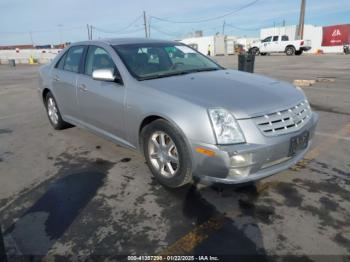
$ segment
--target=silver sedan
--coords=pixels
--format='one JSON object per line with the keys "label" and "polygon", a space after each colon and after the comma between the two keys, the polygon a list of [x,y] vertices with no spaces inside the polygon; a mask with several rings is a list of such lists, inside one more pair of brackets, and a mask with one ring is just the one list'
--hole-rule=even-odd
{"label": "silver sedan", "polygon": [[301,159],[309,148],[318,119],[317,114],[313,113],[307,100],[301,89],[292,85],[265,77],[226,69],[190,47],[178,42],[129,38],[75,43],[61,52],[51,63],[40,68],[40,94],[46,108],[50,122],[55,129],[61,129],[74,125],[87,129],[126,147],[142,152],[152,173],[161,184],[170,187],[179,187],[192,181],[195,177],[201,181],[227,183],[242,183],[260,179],[287,169]]}

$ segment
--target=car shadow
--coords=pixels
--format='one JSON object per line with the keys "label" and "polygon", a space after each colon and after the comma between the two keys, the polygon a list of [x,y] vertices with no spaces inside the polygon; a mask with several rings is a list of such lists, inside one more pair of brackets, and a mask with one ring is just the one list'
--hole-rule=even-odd
{"label": "car shadow", "polygon": [[[6,250],[8,255],[22,255],[39,256],[46,255],[53,245],[66,233],[73,222],[80,219],[79,217],[84,209],[96,195],[98,191],[105,183],[106,177],[109,170],[115,163],[100,159],[89,159],[84,156],[73,157],[65,152],[58,160],[56,164],[58,168],[57,174],[51,178],[19,196],[11,205],[8,210],[7,217],[15,217],[15,221],[11,225],[9,220],[4,217],[2,219],[3,223],[7,225],[4,235]],[[27,208],[28,203],[34,203]]]}
{"label": "car shadow", "polygon": [[[255,218],[258,212],[254,209],[254,202],[259,196],[255,184],[248,184],[241,186],[215,184],[203,187],[196,181],[192,184],[179,189],[165,189],[166,193],[171,195],[172,198],[180,200],[182,217],[186,218],[187,224],[191,221],[192,227],[188,232],[181,236],[175,241],[171,235],[182,230],[175,224],[173,229],[169,231],[169,236],[176,245],[175,249],[171,248],[165,249],[165,254],[173,252],[180,252],[180,254],[203,255],[218,255],[224,261],[232,261],[232,256],[242,261],[267,261],[266,253],[263,247],[263,240],[261,231],[258,222]],[[237,202],[238,205],[223,204],[224,208],[219,209],[214,203],[218,201],[223,201],[227,203]],[[241,222],[246,217],[252,218],[248,225],[241,227]],[[251,203],[250,207],[242,203]],[[192,237],[194,240],[187,241]],[[194,246],[190,250],[189,246]],[[250,231],[247,235],[247,230]]]}

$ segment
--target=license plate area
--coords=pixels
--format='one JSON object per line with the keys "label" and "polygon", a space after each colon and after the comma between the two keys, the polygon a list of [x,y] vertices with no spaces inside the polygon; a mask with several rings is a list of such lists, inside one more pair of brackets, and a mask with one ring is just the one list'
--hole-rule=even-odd
{"label": "license plate area", "polygon": [[293,156],[297,154],[300,151],[306,148],[307,148],[309,139],[309,133],[310,132],[306,131],[301,134],[297,136],[291,138],[290,143],[289,151],[289,155],[287,156]]}

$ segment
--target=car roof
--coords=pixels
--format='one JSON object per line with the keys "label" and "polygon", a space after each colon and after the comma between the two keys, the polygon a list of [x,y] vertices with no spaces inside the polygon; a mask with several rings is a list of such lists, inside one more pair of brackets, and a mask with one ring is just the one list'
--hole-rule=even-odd
{"label": "car roof", "polygon": [[155,43],[174,44],[181,44],[180,42],[168,40],[155,39],[145,38],[113,38],[109,39],[106,39],[94,40],[72,43],[72,45],[91,44],[103,43],[111,45],[115,45],[134,44],[140,44]]}

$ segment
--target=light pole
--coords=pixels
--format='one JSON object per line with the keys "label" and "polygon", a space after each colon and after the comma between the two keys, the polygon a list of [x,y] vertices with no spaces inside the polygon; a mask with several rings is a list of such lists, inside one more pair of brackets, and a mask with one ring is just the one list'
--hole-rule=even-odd
{"label": "light pole", "polygon": [[59,30],[59,39],[60,43],[58,44],[62,44],[62,29],[63,25],[62,24],[58,24],[57,26]]}

